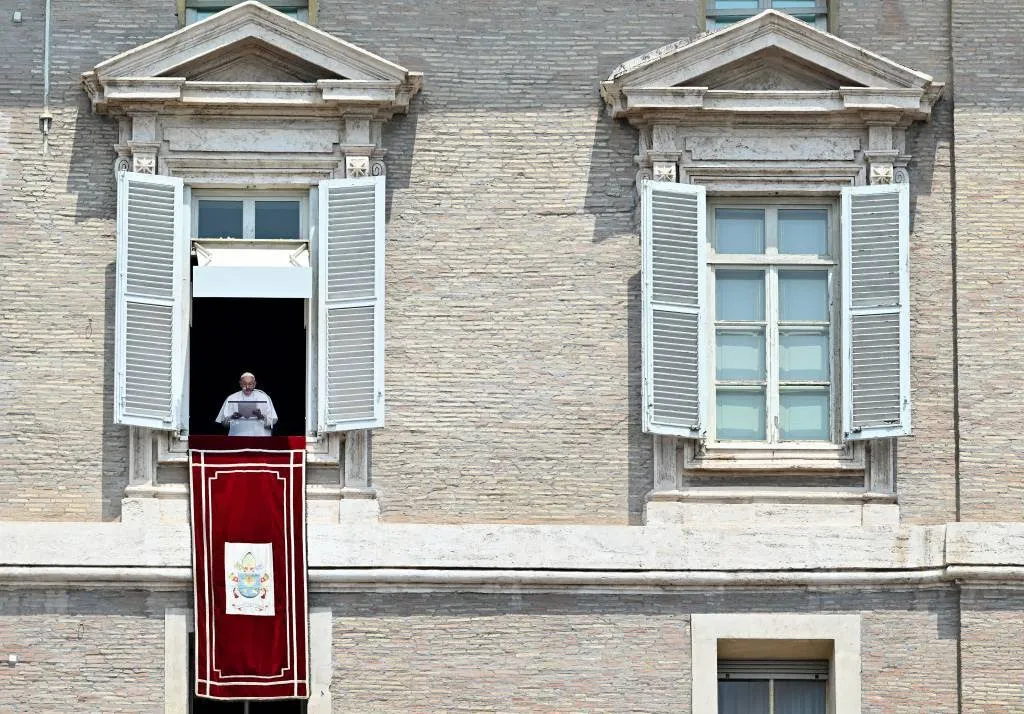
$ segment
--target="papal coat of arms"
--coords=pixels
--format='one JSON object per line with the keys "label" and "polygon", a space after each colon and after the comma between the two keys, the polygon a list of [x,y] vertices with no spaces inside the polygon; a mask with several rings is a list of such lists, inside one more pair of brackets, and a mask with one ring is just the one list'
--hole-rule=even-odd
{"label": "papal coat of arms", "polygon": [[272,543],[237,543],[225,542],[226,614],[274,616],[273,560]]}

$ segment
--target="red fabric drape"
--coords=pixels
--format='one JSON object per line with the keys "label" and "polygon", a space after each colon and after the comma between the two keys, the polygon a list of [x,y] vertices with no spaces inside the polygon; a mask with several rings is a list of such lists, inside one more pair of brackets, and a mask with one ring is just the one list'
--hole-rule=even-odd
{"label": "red fabric drape", "polygon": [[222,699],[267,699],[309,697],[308,670],[308,618],[304,500],[304,440],[299,437],[244,438],[240,437],[197,437],[190,440],[190,461],[196,629],[196,693],[200,696]]}

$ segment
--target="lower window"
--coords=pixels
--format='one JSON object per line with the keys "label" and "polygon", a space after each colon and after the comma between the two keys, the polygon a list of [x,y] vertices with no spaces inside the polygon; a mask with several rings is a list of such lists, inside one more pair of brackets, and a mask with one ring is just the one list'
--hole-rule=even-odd
{"label": "lower window", "polygon": [[861,678],[860,615],[775,613],[691,614],[692,714],[858,714],[861,710]]}
{"label": "lower window", "polygon": [[829,669],[829,661],[777,660],[754,661],[734,660],[718,660],[718,714],[826,714],[828,697],[827,684]]}

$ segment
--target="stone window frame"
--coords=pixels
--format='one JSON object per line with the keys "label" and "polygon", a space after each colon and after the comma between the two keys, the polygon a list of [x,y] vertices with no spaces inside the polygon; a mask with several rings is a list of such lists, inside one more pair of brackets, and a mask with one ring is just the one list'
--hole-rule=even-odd
{"label": "stone window frame", "polygon": [[[239,4],[245,0],[176,0],[176,13],[179,29],[193,23],[188,21],[189,10],[199,5],[229,6]],[[305,3],[306,7],[306,17],[296,18],[313,26],[318,26],[318,8],[319,0],[282,0],[278,2],[267,0],[265,4],[272,8],[278,5],[292,7]]]}
{"label": "stone window frame", "polygon": [[[600,86],[610,117],[626,121],[638,130],[636,185],[642,214],[646,187],[662,182],[700,187],[707,196],[838,196],[848,187],[910,182],[905,134],[913,123],[928,119],[945,86],[928,75],[817,29],[779,10],[769,9],[719,31],[681,39],[622,62]],[[896,514],[895,473],[896,439],[881,435],[871,440],[869,448],[847,441],[834,458],[769,449],[746,454],[721,452],[721,459],[704,448],[701,440],[674,433],[652,433],[654,484],[647,501],[649,522],[677,522],[690,503],[741,504],[768,502],[864,505],[864,523],[877,521],[866,506],[884,505],[886,523]],[[809,476],[808,487],[721,485],[720,476]],[[832,476],[853,477],[858,470],[864,474],[864,485],[849,488],[832,485]],[[690,477],[705,477],[714,482],[704,488]],[[800,141],[779,141],[786,130]]]}
{"label": "stone window frame", "polygon": [[861,707],[861,614],[737,613],[733,614],[695,614],[691,616],[691,677],[692,687],[691,710],[693,714],[718,714],[718,654],[720,641],[727,640],[741,651],[746,641],[752,648],[757,641],[772,640],[787,641],[798,649],[810,650],[813,645],[798,641],[830,641],[832,645],[829,663],[829,714],[860,714]]}

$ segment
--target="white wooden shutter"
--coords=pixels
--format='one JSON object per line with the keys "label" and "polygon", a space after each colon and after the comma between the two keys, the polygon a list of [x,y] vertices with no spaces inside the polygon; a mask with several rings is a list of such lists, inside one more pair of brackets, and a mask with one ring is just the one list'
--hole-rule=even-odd
{"label": "white wooden shutter", "polygon": [[643,427],[646,432],[696,438],[702,437],[707,424],[706,349],[705,339],[706,199],[704,186],[647,181],[643,187],[642,243]]}
{"label": "white wooden shutter", "polygon": [[890,437],[909,434],[911,429],[909,361],[909,191],[907,183],[886,185],[849,187],[842,190],[844,390],[843,419],[844,438],[853,440]]}
{"label": "white wooden shutter", "polygon": [[319,183],[318,276],[319,309],[318,316],[318,422],[320,431],[339,431],[383,426],[384,412],[383,358],[384,256],[384,177],[324,180]]}
{"label": "white wooden shutter", "polygon": [[117,297],[115,336],[115,391],[114,420],[118,423],[168,430],[180,428],[184,365],[182,304],[188,246],[184,216],[183,183],[180,178],[123,172],[118,175],[117,250]]}

